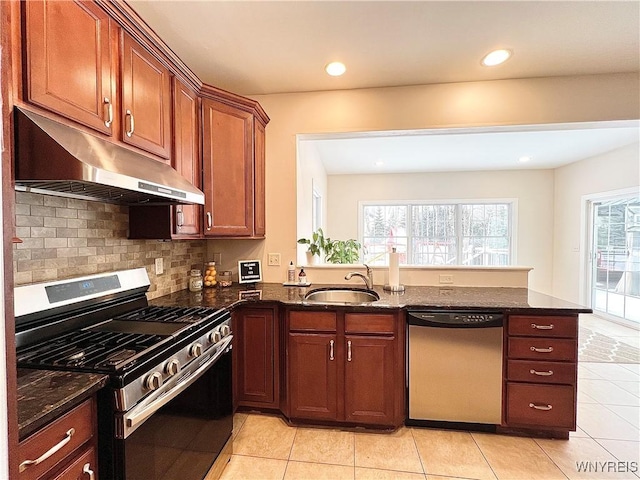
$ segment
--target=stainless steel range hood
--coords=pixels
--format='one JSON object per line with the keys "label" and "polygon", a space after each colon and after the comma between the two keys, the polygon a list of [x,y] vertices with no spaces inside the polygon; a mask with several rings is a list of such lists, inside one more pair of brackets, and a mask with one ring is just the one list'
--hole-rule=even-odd
{"label": "stainless steel range hood", "polygon": [[90,200],[129,205],[204,204],[204,194],[168,165],[75,128],[50,119],[22,107],[16,107],[16,150],[15,183],[17,190]]}

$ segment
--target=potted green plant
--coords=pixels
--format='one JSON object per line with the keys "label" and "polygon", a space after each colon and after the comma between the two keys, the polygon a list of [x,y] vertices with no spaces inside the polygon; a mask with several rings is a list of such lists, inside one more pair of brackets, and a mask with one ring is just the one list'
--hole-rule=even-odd
{"label": "potted green plant", "polygon": [[297,244],[307,245],[307,264],[315,264],[324,252],[325,257],[329,255],[332,242],[329,238],[325,238],[322,228],[318,228],[318,230],[312,233],[311,239],[301,238],[297,240]]}
{"label": "potted green plant", "polygon": [[360,258],[361,243],[354,239],[349,239],[347,240],[335,240],[331,242],[331,247],[328,254],[327,253],[326,261],[337,264],[348,264],[357,263]]}

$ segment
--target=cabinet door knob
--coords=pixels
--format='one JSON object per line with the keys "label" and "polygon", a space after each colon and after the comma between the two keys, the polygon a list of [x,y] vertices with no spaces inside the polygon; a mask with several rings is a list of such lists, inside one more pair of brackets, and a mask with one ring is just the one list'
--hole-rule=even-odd
{"label": "cabinet door knob", "polygon": [[58,443],[52,447],[35,460],[26,460],[22,462],[19,466],[19,472],[23,472],[28,467],[33,465],[37,465],[41,463],[49,458],[61,449],[67,444],[71,441],[72,437],[75,433],[75,429],[71,427],[66,433],[64,438]]}
{"label": "cabinet door knob", "polygon": [[212,215],[210,212],[206,212],[207,222],[207,230],[211,230],[212,226]]}
{"label": "cabinet door knob", "polygon": [[330,349],[329,356],[329,360],[332,361],[334,360],[334,340],[331,340],[330,343]]}
{"label": "cabinet door knob", "polygon": [[177,227],[180,228],[184,225],[184,221],[183,214],[182,210],[176,210],[177,223]]}
{"label": "cabinet door knob", "polygon": [[544,405],[540,405],[532,403],[529,403],[529,407],[538,410],[547,411],[552,410],[552,405],[548,404]]}
{"label": "cabinet door knob", "polygon": [[531,352],[532,351],[540,353],[548,353],[553,351],[553,347],[544,348],[540,348],[532,346],[530,348]]}
{"label": "cabinet door knob", "polygon": [[126,116],[129,120],[129,127],[127,131],[125,132],[128,137],[130,137],[133,135],[135,128],[135,123],[133,114],[130,110],[126,110]]}
{"label": "cabinet door knob", "polygon": [[94,472],[91,468],[90,463],[86,463],[83,467],[82,473],[87,475],[88,480],[95,480],[95,476]]}
{"label": "cabinet door knob", "polygon": [[553,324],[545,325],[540,325],[533,323],[532,322],[531,326],[533,329],[544,330],[551,330],[555,327],[554,326]]}
{"label": "cabinet door knob", "polygon": [[110,128],[113,121],[113,106],[109,98],[105,97],[104,98],[104,103],[107,109],[107,119],[104,123],[107,128]]}
{"label": "cabinet door knob", "polygon": [[351,341],[347,341],[347,361],[350,362],[352,361],[352,354],[351,345]]}

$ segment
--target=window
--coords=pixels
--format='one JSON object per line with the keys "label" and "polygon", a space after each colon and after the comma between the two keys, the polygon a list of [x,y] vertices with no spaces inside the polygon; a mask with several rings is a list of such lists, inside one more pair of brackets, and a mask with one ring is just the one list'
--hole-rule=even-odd
{"label": "window", "polygon": [[466,202],[432,203],[421,202],[404,204],[362,204],[361,214],[362,242],[364,249],[364,261],[373,265],[384,265],[387,261],[386,253],[394,247],[400,254],[400,263],[420,265],[509,265],[512,261],[512,203],[476,203]]}
{"label": "window", "polygon": [[322,197],[320,193],[313,187],[312,200],[312,231],[314,232],[322,226]]}

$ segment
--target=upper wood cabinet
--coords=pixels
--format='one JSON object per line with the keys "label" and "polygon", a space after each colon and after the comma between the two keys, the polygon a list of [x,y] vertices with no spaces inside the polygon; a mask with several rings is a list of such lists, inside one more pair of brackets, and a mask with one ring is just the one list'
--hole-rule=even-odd
{"label": "upper wood cabinet", "polygon": [[[174,77],[173,82],[173,146],[174,150],[173,159],[173,167],[196,187],[202,188],[201,182],[202,178],[201,170],[202,166],[199,145],[199,107],[197,93]],[[193,237],[200,237],[202,233],[202,207],[197,205],[179,205],[173,208],[173,230],[172,234],[174,238]]]}
{"label": "upper wood cabinet", "polygon": [[224,236],[249,236],[253,235],[254,209],[253,141],[254,127],[253,115],[249,112],[209,98],[203,98],[202,105],[203,117],[203,189],[205,194],[204,235],[217,237]]}
{"label": "upper wood cabinet", "polygon": [[266,138],[265,129],[265,125],[256,117],[254,120],[254,237],[264,237],[266,234],[266,222],[265,199],[266,194],[265,181],[266,162],[265,161],[265,151],[266,147],[265,142]]}
{"label": "upper wood cabinet", "polygon": [[171,80],[169,70],[160,63],[153,55],[130,36],[122,32],[122,63],[121,72],[122,94],[121,122],[123,131],[122,140],[127,143],[168,159],[171,154]]}
{"label": "upper wood cabinet", "polygon": [[108,135],[112,135],[115,97],[115,84],[114,53],[111,42],[116,26],[106,13],[93,2],[43,0],[24,2],[25,28],[24,44],[26,51],[26,89],[25,96],[28,101],[71,119]]}

